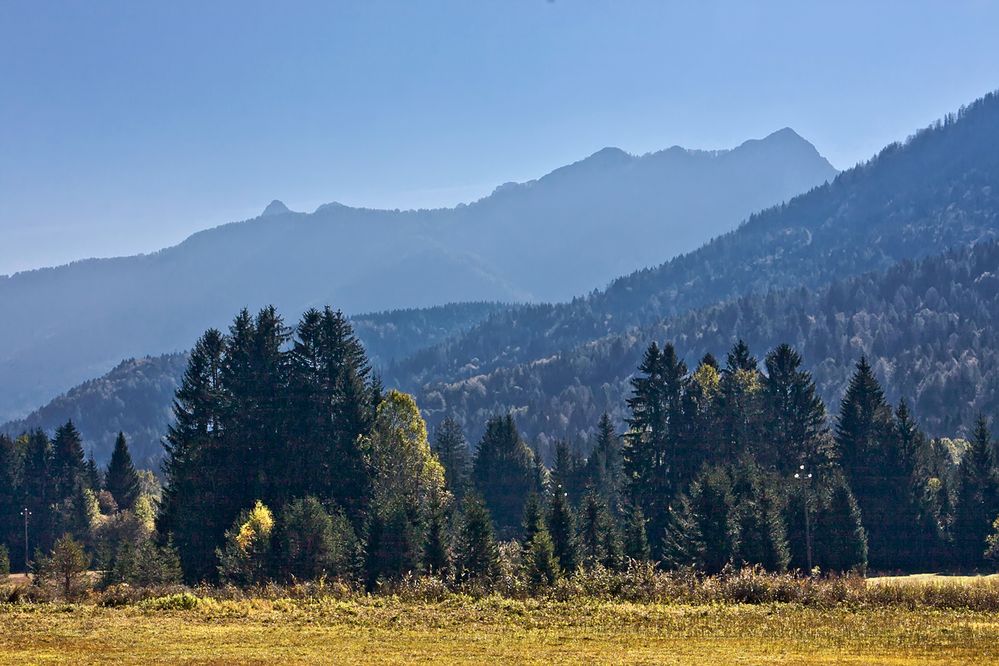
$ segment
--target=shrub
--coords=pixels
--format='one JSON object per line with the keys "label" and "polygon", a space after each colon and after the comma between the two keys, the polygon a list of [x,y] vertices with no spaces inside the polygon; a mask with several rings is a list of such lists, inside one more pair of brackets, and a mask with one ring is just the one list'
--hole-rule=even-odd
{"label": "shrub", "polygon": [[90,559],[83,550],[82,546],[67,534],[57,540],[51,553],[47,556],[38,557],[35,566],[35,574],[34,585],[47,589],[68,600],[77,598],[90,589],[91,583],[88,571]]}

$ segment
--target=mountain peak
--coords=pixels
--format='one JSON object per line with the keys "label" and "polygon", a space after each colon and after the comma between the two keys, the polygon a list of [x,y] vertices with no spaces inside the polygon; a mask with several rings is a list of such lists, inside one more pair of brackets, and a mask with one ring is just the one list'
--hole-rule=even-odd
{"label": "mountain peak", "polygon": [[261,217],[277,215],[291,212],[284,203],[279,200],[275,199],[265,208],[261,214]]}

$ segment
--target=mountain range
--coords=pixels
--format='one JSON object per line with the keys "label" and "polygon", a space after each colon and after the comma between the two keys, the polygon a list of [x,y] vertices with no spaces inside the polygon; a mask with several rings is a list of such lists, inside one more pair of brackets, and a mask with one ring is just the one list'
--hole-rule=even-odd
{"label": "mountain range", "polygon": [[331,303],[349,313],[430,306],[464,301],[537,302],[567,299],[604,285],[615,276],[663,261],[731,229],[753,211],[780,202],[833,178],[837,172],[809,143],[788,128],[727,151],[695,151],[676,147],[638,157],[610,147],[531,182],[504,185],[477,202],[448,209],[408,211],[368,210],[327,203],[310,214],[293,212],[276,200],[259,217],[194,234],[179,245],[147,255],[79,262],[0,277],[0,310],[19,325],[0,328],[0,376],[14,379],[0,383],[0,418],[19,417],[48,398],[113,368],[124,358],[184,351],[204,328],[224,326],[236,309],[274,304],[291,319],[309,307]]}
{"label": "mountain range", "polygon": [[[737,228],[688,253],[613,281],[607,288],[563,303],[508,305],[477,311],[452,329],[439,325],[436,341],[414,339],[408,351],[388,360],[372,347],[386,384],[412,391],[431,425],[448,413],[457,417],[473,442],[488,415],[512,412],[528,437],[541,444],[565,437],[585,439],[604,410],[620,421],[623,398],[645,344],[671,340],[691,365],[706,351],[722,357],[734,340],[745,338],[760,358],[775,344],[786,341],[800,348],[825,400],[833,407],[843,391],[853,361],[866,354],[892,400],[904,398],[913,403],[931,434],[958,436],[978,411],[999,411],[999,361],[993,323],[999,311],[999,96],[991,94],[803,195],[753,214]],[[58,409],[46,408],[5,429],[13,431],[27,423],[50,429],[84,403],[68,399]],[[114,391],[90,398],[95,406],[114,404],[119,414],[138,411]],[[162,374],[139,381],[177,383],[176,366],[164,365]],[[148,425],[148,432],[163,432],[167,421],[167,404],[161,401],[159,423]],[[105,424],[91,433],[111,432]]]}

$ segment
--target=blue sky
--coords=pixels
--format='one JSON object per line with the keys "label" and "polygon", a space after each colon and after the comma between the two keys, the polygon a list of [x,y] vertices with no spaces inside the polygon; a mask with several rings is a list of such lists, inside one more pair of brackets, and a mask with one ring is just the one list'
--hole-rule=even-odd
{"label": "blue sky", "polygon": [[791,125],[841,169],[999,85],[999,3],[981,2],[630,2],[515,0],[435,2],[51,2],[0,0],[0,273],[88,257],[148,251],[176,242],[195,230],[256,215],[273,197],[300,211],[328,202],[394,208],[448,205],[481,197],[501,182],[530,179],[610,144],[638,154],[672,145],[719,149]]}

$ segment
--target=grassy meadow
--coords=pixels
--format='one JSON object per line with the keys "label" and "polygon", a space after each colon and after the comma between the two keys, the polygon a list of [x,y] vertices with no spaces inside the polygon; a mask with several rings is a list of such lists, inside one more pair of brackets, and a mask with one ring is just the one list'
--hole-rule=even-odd
{"label": "grassy meadow", "polygon": [[[659,602],[585,598],[512,599],[496,595],[479,598],[448,593],[432,599],[401,596],[267,596],[216,598],[186,592],[112,606],[95,603],[7,603],[0,606],[0,662],[7,663],[442,663],[525,663],[788,664],[805,663],[904,664],[999,663],[999,614],[987,606],[998,597],[995,582],[976,579],[951,583],[879,579],[865,586],[875,595],[868,599],[856,591],[840,602]],[[957,590],[981,587],[964,604]]]}

